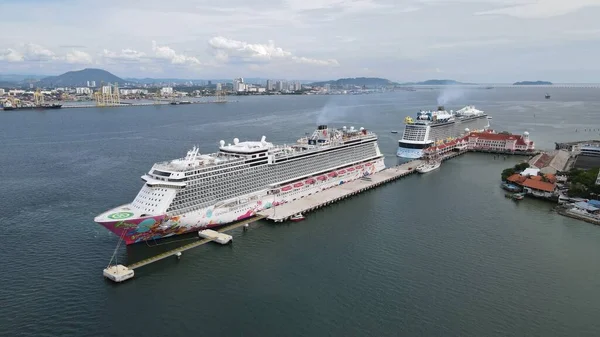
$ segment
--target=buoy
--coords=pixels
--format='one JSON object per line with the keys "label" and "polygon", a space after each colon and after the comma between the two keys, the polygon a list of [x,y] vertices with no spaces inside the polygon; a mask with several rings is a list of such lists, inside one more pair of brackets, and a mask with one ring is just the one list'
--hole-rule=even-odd
{"label": "buoy", "polygon": [[177,259],[180,259],[182,255],[182,253],[180,252],[178,252],[174,255],[176,255]]}

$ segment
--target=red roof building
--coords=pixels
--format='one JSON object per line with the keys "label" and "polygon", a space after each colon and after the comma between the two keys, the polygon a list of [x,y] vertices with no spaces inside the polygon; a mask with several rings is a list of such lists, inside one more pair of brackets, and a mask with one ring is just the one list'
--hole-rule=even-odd
{"label": "red roof building", "polygon": [[490,130],[485,132],[471,132],[466,137],[468,140],[468,148],[473,149],[495,151],[500,151],[504,152],[507,151],[512,152],[517,151],[522,152],[534,150],[534,142],[529,139],[529,133],[525,132],[521,135],[516,135],[500,133],[496,133]]}

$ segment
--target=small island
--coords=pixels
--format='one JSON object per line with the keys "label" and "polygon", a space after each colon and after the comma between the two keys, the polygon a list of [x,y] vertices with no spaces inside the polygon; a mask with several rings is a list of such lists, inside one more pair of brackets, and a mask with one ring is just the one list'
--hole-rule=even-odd
{"label": "small island", "polygon": [[402,83],[402,85],[437,85],[435,86],[442,85],[473,85],[473,83],[465,83],[454,80],[448,79],[430,79],[432,80],[428,80],[421,82],[412,82]]}
{"label": "small island", "polygon": [[514,85],[553,85],[553,83],[548,81],[519,81],[521,82],[516,82],[512,84]]}

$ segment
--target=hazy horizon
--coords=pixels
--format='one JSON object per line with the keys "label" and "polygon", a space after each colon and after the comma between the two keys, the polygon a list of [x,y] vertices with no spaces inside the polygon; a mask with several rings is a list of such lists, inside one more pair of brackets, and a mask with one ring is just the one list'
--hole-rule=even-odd
{"label": "hazy horizon", "polygon": [[3,10],[19,16],[6,16],[0,25],[2,31],[15,33],[0,35],[0,73],[25,74],[59,74],[70,70],[91,67],[105,69],[123,78],[224,78],[247,77],[325,80],[347,77],[380,77],[402,82],[412,82],[430,79],[453,79],[461,82],[502,83],[540,79],[558,83],[594,83],[600,80],[600,66],[596,60],[600,52],[600,23],[596,20],[600,13],[600,2],[596,0],[536,0],[322,0],[256,0],[250,3],[240,0],[231,0],[224,4],[206,1],[174,0],[170,1],[148,0],[142,5],[113,0],[98,1],[84,0],[4,0]]}

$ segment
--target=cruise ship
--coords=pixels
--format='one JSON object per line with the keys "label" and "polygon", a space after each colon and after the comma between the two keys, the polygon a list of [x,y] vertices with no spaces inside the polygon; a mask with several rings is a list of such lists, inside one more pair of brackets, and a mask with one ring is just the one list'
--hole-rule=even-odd
{"label": "cruise ship", "polygon": [[473,131],[480,131],[489,128],[489,119],[487,114],[473,106],[467,106],[457,111],[447,111],[441,106],[435,111],[421,111],[417,114],[416,119],[409,117],[405,117],[405,129],[397,151],[397,156],[405,158],[417,159],[422,157],[424,149],[445,141],[461,136],[465,129]]}
{"label": "cruise ship", "polygon": [[321,124],[314,132],[290,145],[274,145],[266,140],[264,135],[260,141],[240,141],[236,137],[230,145],[221,140],[218,152],[209,154],[200,154],[198,147],[193,147],[184,158],[154,164],[141,178],[145,184],[132,202],[109,210],[97,216],[94,220],[121,238],[128,244],[167,237],[192,231],[221,226],[253,216],[261,210],[271,208],[380,171],[385,168],[384,158],[378,146],[376,134],[364,128],[344,127],[340,129],[333,129]]}

